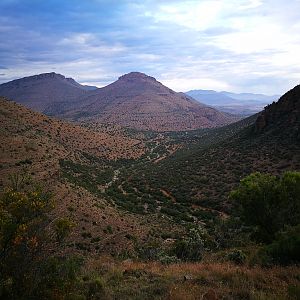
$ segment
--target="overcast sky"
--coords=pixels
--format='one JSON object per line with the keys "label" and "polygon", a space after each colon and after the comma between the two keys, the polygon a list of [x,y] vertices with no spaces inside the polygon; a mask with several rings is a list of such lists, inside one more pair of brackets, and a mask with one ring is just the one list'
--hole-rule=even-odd
{"label": "overcast sky", "polygon": [[281,94],[300,83],[300,0],[203,0],[178,1],[174,0],[64,0],[0,0],[0,83],[25,76],[52,71],[71,77],[81,83],[92,85],[103,86],[115,81],[120,75],[133,71],[139,71],[155,77],[164,84],[177,91],[186,91],[192,89],[208,89],[271,94]]}

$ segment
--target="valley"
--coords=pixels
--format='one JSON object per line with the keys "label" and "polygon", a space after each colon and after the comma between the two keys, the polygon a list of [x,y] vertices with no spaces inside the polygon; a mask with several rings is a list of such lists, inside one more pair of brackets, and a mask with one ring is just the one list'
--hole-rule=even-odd
{"label": "valley", "polygon": [[[231,197],[232,191],[237,190],[245,177],[258,172],[283,177],[286,171],[295,172],[295,183],[299,179],[296,174],[300,169],[299,116],[299,85],[280,98],[278,102],[270,105],[262,112],[240,120],[231,118],[229,124],[211,127],[208,123],[196,129],[185,125],[180,132],[173,126],[167,130],[138,121],[126,124],[119,121],[119,110],[113,110],[117,121],[88,116],[72,118],[73,110],[63,115],[49,116],[31,110],[6,98],[0,100],[1,133],[0,186],[4,195],[8,185],[23,193],[36,184],[53,195],[55,206],[48,215],[51,220],[67,220],[73,226],[60,245],[55,242],[44,252],[53,257],[81,257],[85,259],[82,276],[89,276],[85,283],[76,281],[74,291],[79,294],[78,285],[84,286],[85,295],[90,294],[91,284],[96,284],[97,297],[119,297],[124,292],[124,299],[137,299],[151,297],[163,299],[172,295],[171,299],[197,299],[197,294],[205,295],[211,291],[222,276],[224,283],[217,288],[216,293],[227,299],[245,299],[243,295],[257,297],[261,293],[267,297],[285,297],[290,287],[298,284],[299,268],[295,265],[278,268],[274,262],[269,265],[270,269],[261,269],[266,262],[260,253],[268,247],[253,240],[254,227],[244,225],[236,209],[236,204]],[[91,275],[88,271],[101,274],[101,284]],[[266,276],[266,283],[258,288],[259,276]],[[91,100],[91,111],[96,110],[97,101]],[[136,285],[141,289],[137,295],[131,294]],[[279,279],[282,274],[290,274],[288,279]],[[240,276],[240,282],[232,282],[236,275]],[[156,290],[152,284],[153,279],[159,285]],[[290,224],[291,228],[297,228],[297,222]],[[245,283],[250,277],[254,285]],[[280,288],[273,285],[274,281],[279,282]],[[293,199],[297,202],[299,194],[295,194]],[[293,214],[299,213],[296,204]],[[146,83],[154,80],[145,77]],[[131,107],[130,111],[141,112]]]}

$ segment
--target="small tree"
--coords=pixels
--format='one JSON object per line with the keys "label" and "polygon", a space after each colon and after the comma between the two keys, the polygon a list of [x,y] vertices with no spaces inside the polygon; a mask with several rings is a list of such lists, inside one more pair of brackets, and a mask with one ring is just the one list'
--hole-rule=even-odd
{"label": "small tree", "polygon": [[[42,189],[31,183],[22,187],[22,180],[17,176],[13,176],[12,184],[14,188],[7,189],[0,197],[0,299],[57,299],[56,296],[51,297],[46,295],[52,289],[55,282],[59,280],[63,288],[70,285],[70,281],[74,277],[66,276],[65,273],[72,269],[74,272],[79,268],[79,264],[75,264],[73,258],[68,259],[52,256],[53,252],[51,249],[54,242],[51,235],[50,225],[51,223],[48,217],[48,213],[53,207],[52,194],[46,193]],[[57,237],[60,242],[64,239],[74,224],[67,219],[58,219],[55,225]],[[52,275],[48,270],[54,270]],[[55,274],[60,274],[54,280]],[[55,264],[51,264],[52,261],[58,262]]]}
{"label": "small tree", "polygon": [[67,218],[60,218],[55,221],[55,228],[56,238],[59,243],[61,243],[69,234],[71,230],[74,226],[74,223]]}
{"label": "small tree", "polygon": [[22,288],[26,286],[27,277],[33,269],[38,254],[44,246],[46,241],[45,228],[48,224],[47,213],[52,206],[50,195],[44,193],[40,190],[25,191],[21,192],[9,188],[0,199],[0,266],[2,278],[2,283],[8,280],[11,284],[16,297]]}

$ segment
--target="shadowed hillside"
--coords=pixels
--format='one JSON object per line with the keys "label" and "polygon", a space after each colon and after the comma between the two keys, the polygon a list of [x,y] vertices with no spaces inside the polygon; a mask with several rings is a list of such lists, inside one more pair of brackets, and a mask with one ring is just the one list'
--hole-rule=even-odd
{"label": "shadowed hillside", "polygon": [[81,85],[71,78],[67,78],[64,76],[53,72],[51,73],[47,73],[26,77],[8,82],[0,85],[0,96],[4,96],[36,111],[42,112],[47,111],[49,106],[56,106],[70,105],[70,103],[74,102],[76,98],[87,93],[86,87]]}
{"label": "shadowed hillside", "polygon": [[[248,124],[243,121],[245,126],[239,126],[234,130],[233,124],[226,127],[209,131],[189,145],[187,150],[180,151],[168,158],[153,165],[149,164],[139,168],[130,170],[112,189],[112,195],[117,198],[120,206],[136,197],[135,205],[142,207],[146,201],[151,212],[159,210],[177,219],[183,219],[192,223],[196,219],[203,221],[223,212],[230,212],[232,206],[228,200],[228,193],[237,186],[240,180],[251,173],[256,171],[279,174],[286,170],[300,170],[299,115],[298,109],[300,100],[299,87],[297,87],[281,97],[278,103],[270,105],[253,124],[255,118],[250,118]],[[262,126],[262,117],[268,125]],[[120,193],[120,183],[122,188],[122,193]]]}

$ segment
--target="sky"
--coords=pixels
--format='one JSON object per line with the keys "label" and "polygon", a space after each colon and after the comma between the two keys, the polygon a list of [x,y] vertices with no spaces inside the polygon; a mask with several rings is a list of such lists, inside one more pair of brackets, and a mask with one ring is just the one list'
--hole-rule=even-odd
{"label": "sky", "polygon": [[248,92],[270,94],[281,94],[300,83],[300,0],[160,0],[0,0],[0,83],[26,76],[48,72],[56,72],[72,78],[81,83],[101,87],[114,81],[123,74],[135,71],[146,73],[176,91],[187,91],[193,89],[211,89],[219,91]]}

